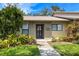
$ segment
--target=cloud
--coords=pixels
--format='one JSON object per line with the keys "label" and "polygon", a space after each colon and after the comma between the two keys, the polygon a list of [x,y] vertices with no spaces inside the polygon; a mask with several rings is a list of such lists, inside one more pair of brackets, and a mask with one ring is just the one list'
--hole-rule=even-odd
{"label": "cloud", "polygon": [[18,7],[22,9],[20,10],[23,10],[26,14],[32,12],[37,10],[32,9],[32,7],[34,7],[38,4],[26,3],[28,4],[24,3],[23,3],[21,4],[17,4]]}

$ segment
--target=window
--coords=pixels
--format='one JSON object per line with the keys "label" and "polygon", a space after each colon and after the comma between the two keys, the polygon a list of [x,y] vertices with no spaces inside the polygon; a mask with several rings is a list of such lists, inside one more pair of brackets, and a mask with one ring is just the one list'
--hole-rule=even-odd
{"label": "window", "polygon": [[55,24],[52,25],[52,30],[55,31],[57,30],[57,25]]}
{"label": "window", "polygon": [[29,31],[28,24],[23,24],[22,30],[22,34],[29,34]]}
{"label": "window", "polygon": [[63,30],[63,25],[59,24],[58,25],[58,29],[59,31]]}
{"label": "window", "polygon": [[63,25],[61,24],[52,24],[52,30],[55,31],[62,31],[63,29]]}
{"label": "window", "polygon": [[22,33],[24,34],[28,34],[28,29],[22,29]]}

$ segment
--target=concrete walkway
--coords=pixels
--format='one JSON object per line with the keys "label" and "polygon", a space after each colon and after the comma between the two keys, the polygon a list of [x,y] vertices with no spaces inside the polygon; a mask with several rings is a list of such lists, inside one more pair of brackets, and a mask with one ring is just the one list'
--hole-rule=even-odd
{"label": "concrete walkway", "polygon": [[48,41],[37,41],[38,47],[40,51],[41,56],[60,56],[60,54],[53,48],[46,42]]}

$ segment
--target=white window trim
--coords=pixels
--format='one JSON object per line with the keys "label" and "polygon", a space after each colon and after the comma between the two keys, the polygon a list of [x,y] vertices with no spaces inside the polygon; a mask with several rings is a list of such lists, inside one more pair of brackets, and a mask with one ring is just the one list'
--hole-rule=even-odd
{"label": "white window trim", "polygon": [[[63,24],[52,24],[51,27],[52,31],[63,31]],[[56,25],[56,30],[53,30],[53,25]],[[61,30],[58,29],[58,25],[61,25]]]}

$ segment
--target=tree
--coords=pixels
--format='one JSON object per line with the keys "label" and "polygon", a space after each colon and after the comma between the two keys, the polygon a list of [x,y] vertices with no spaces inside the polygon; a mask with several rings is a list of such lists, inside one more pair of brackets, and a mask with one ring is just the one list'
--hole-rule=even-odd
{"label": "tree", "polygon": [[21,27],[22,27],[23,21],[23,11],[21,11],[18,7],[17,9],[16,5],[10,5],[9,3],[9,5],[1,10],[0,11],[0,33],[4,35],[5,36],[8,34],[12,34],[10,33],[16,34],[18,30],[19,32]]}
{"label": "tree", "polygon": [[79,28],[79,23],[78,25],[77,21],[72,21],[72,23],[67,26],[67,37],[73,38],[73,39],[77,37],[77,31]]}
{"label": "tree", "polygon": [[41,11],[34,13],[29,13],[26,15],[37,16],[47,16],[49,13],[48,9],[46,8],[42,9]]}
{"label": "tree", "polygon": [[60,8],[59,6],[53,6],[51,7],[54,15],[56,13],[64,12],[65,10]]}
{"label": "tree", "polygon": [[53,11],[60,11],[61,10],[60,7],[57,6],[53,6],[51,7]]}
{"label": "tree", "polygon": [[47,16],[48,14],[48,10],[49,9],[45,8],[41,10],[40,13],[41,16]]}

